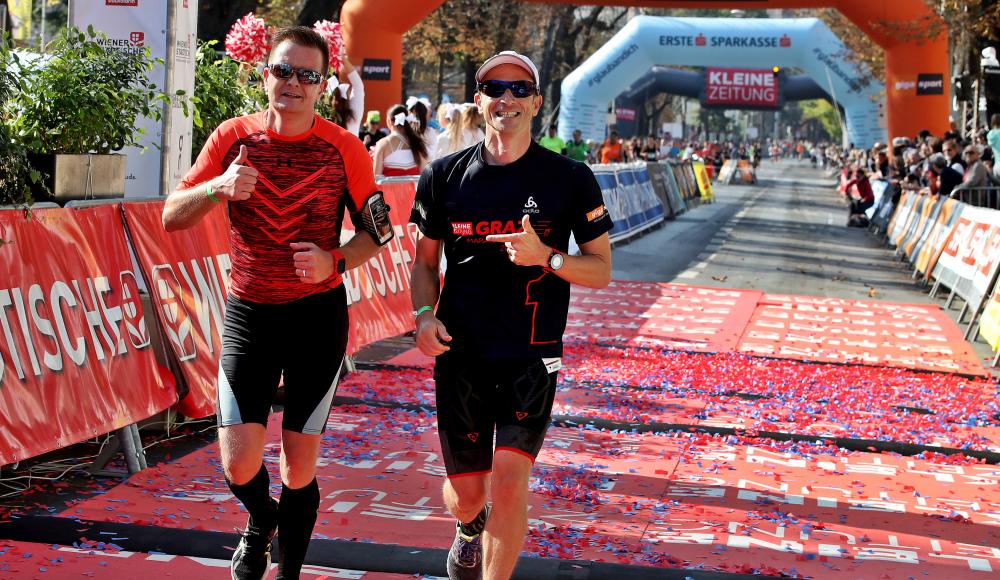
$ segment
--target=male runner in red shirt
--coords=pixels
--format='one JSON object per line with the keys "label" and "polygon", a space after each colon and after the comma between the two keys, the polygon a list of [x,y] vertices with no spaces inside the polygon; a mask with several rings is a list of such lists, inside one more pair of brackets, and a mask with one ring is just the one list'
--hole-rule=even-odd
{"label": "male runner in red shirt", "polygon": [[[374,180],[369,154],[356,136],[315,114],[314,105],[325,89],[328,64],[328,44],[318,33],[307,27],[292,27],[277,31],[263,76],[269,104],[265,111],[225,121],[213,132],[190,172],[166,201],[162,222],[168,232],[193,226],[212,210],[229,213],[232,268],[218,381],[217,412],[222,463],[228,486],[249,512],[248,525],[232,558],[233,579],[263,579],[270,564],[270,542],[279,533],[279,579],[298,578],[317,514],[320,496],[314,472],[321,440],[336,388],[348,336],[346,295],[341,278],[345,270],[363,264],[387,239],[388,213]],[[266,423],[280,378],[284,376],[285,394],[280,463],[282,490],[279,503],[270,497],[268,473],[263,464]],[[341,246],[340,227],[345,211],[350,212],[359,234]]]}

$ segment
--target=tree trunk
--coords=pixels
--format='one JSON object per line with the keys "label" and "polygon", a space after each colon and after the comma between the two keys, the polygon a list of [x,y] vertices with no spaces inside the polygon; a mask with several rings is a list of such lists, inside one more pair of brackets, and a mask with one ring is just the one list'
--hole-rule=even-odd
{"label": "tree trunk", "polygon": [[477,84],[475,78],[475,74],[478,67],[467,54],[463,58],[463,64],[465,72],[465,85],[464,102],[470,103],[474,102],[474,96],[477,89]]}

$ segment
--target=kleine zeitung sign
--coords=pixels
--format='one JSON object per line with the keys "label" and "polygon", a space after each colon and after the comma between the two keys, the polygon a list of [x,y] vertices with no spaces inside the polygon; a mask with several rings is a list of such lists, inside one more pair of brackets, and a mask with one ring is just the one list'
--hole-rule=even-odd
{"label": "kleine zeitung sign", "polygon": [[709,105],[722,105],[768,107],[777,107],[779,103],[779,96],[777,75],[770,70],[715,68],[709,66],[706,70],[706,88],[704,104]]}

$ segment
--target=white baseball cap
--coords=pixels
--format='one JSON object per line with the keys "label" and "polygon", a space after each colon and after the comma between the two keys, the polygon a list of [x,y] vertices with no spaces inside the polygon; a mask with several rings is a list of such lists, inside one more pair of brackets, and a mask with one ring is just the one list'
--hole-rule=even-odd
{"label": "white baseball cap", "polygon": [[487,59],[478,69],[475,77],[477,82],[481,82],[487,73],[495,67],[504,64],[512,64],[521,67],[531,74],[535,84],[539,85],[539,74],[535,65],[528,57],[513,51],[503,51]]}

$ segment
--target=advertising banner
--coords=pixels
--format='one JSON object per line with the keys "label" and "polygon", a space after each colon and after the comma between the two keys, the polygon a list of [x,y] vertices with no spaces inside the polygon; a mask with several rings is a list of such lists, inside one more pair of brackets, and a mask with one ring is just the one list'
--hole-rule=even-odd
{"label": "advertising banner", "polygon": [[[387,182],[380,185],[390,209],[390,219],[395,231],[395,237],[364,265],[345,273],[344,282],[350,308],[350,333],[348,345],[348,354],[354,354],[364,346],[380,340],[415,330],[410,292],[410,273],[415,256],[418,230],[415,224],[408,223],[416,189],[416,178],[408,180]],[[345,243],[354,236],[354,229],[350,219],[345,217],[341,242]]]}
{"label": "advertising banner", "polygon": [[979,331],[980,335],[984,338],[995,352],[1000,346],[1000,301],[997,296],[996,292],[994,292],[987,304],[983,313],[980,318]]}
{"label": "advertising banner", "polygon": [[937,274],[942,274],[944,280],[954,280],[949,285],[956,294],[971,304],[978,305],[981,299],[988,294],[1000,253],[1000,211],[982,208],[966,206],[957,220],[945,245],[938,262]]}
{"label": "advertising banner", "polygon": [[942,206],[937,219],[926,238],[917,251],[914,263],[915,270],[920,274],[926,274],[929,278],[929,274],[933,269],[944,247],[945,242],[955,223],[967,205],[954,199],[948,199]]}
{"label": "advertising banner", "polygon": [[117,204],[78,210],[36,209],[29,220],[21,210],[0,210],[0,335],[0,465],[31,457],[125,427],[162,411],[174,403],[178,395],[172,376],[156,362],[137,284]]}
{"label": "advertising banner", "polygon": [[[107,35],[106,48],[123,51],[139,51],[149,49],[151,57],[167,61],[168,0],[103,0],[80,2],[70,2],[69,25],[85,30],[90,26]],[[161,194],[161,147],[163,140],[163,123],[146,118],[138,118],[135,122],[136,129],[144,131],[138,145],[120,150],[126,156],[125,197],[145,197]],[[150,74],[150,81],[161,89],[167,86],[165,66],[157,65]]]}
{"label": "advertising banner", "polygon": [[777,108],[779,104],[778,76],[770,70],[707,67],[705,73],[706,86],[704,104],[710,106],[763,107]]}
{"label": "advertising banner", "polygon": [[211,212],[195,226],[179,232],[167,233],[161,223],[163,201],[124,203],[125,221],[161,327],[187,388],[187,393],[174,408],[187,417],[201,418],[215,413],[215,385],[221,353],[221,341],[231,265],[229,254],[228,220],[221,210]]}
{"label": "advertising banner", "polygon": [[692,163],[695,176],[702,200],[705,202],[710,202],[714,200],[714,194],[712,190],[711,181],[703,161],[696,161]]}

